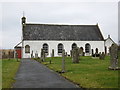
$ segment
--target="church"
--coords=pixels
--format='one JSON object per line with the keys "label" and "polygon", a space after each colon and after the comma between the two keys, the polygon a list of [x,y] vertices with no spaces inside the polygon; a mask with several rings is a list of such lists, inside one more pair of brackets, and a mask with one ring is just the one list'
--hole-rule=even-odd
{"label": "church", "polygon": [[21,50],[22,58],[31,58],[31,54],[33,54],[34,58],[36,53],[40,58],[42,47],[45,52],[47,57],[51,57],[52,50],[54,49],[54,56],[57,57],[61,56],[63,48],[64,50],[65,48],[65,53],[66,51],[69,56],[70,54],[70,50],[71,50],[76,47],[82,48],[84,53],[85,53],[85,56],[89,56],[93,53],[95,53],[95,50],[98,49],[98,52],[105,52],[105,40],[102,34],[98,25],[99,24],[93,25],[69,25],[51,24],[42,24],[26,23],[26,17],[22,17],[22,43],[21,41],[22,46]]}

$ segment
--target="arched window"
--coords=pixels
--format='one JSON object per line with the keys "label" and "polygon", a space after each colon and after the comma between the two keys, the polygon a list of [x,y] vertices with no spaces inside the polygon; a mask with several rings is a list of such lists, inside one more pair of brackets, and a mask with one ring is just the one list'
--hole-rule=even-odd
{"label": "arched window", "polygon": [[30,47],[31,46],[27,45],[25,47],[25,53],[30,53]]}
{"label": "arched window", "polygon": [[58,45],[58,53],[62,53],[63,48],[63,44],[61,43],[59,44]]}
{"label": "arched window", "polygon": [[90,53],[90,44],[88,42],[85,46],[85,51],[86,53]]}
{"label": "arched window", "polygon": [[46,52],[44,53],[48,53],[48,44],[44,43],[46,44],[43,44],[43,50]]}
{"label": "arched window", "polygon": [[74,43],[72,45],[72,50],[78,46],[76,45],[78,44]]}

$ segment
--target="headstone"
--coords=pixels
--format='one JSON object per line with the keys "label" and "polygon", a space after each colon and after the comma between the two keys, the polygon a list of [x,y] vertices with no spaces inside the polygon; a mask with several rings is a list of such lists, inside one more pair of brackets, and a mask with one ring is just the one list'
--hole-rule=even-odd
{"label": "headstone", "polygon": [[95,51],[95,53],[99,54],[98,53],[98,48],[96,48]]}
{"label": "headstone", "polygon": [[41,59],[44,63],[45,59],[45,52],[42,48],[41,50]]}
{"label": "headstone", "polygon": [[79,63],[79,56],[80,58],[79,52],[79,48],[74,48],[72,52],[73,56],[72,54],[72,59],[73,63]]}
{"label": "headstone", "polygon": [[83,56],[83,49],[82,46],[79,50],[80,56]]}
{"label": "headstone", "polygon": [[65,50],[63,50],[62,53],[62,73],[66,72],[65,71]]}
{"label": "headstone", "polygon": [[16,58],[18,63],[18,53],[16,53]]}
{"label": "headstone", "polygon": [[104,60],[105,56],[104,52],[103,51],[101,55],[101,51],[99,54],[99,59]]}
{"label": "headstone", "polygon": [[46,57],[45,52],[45,51],[43,49],[43,61],[45,61],[45,55]]}
{"label": "headstone", "polygon": [[118,46],[116,44],[112,44],[111,48],[110,46],[110,52],[109,50],[110,54],[110,64],[109,69],[114,70],[118,70],[119,69],[120,71],[120,67],[118,65]]}
{"label": "headstone", "polygon": [[54,57],[54,49],[52,49],[52,52],[51,57]]}
{"label": "headstone", "polygon": [[31,58],[33,58],[33,51],[32,49]]}
{"label": "headstone", "polygon": [[9,61],[10,59],[10,52],[9,50],[8,55]]}
{"label": "headstone", "polygon": [[38,53],[36,51],[35,56],[35,58],[38,58]]}
{"label": "headstone", "polygon": [[65,56],[67,57],[67,52],[65,52]]}
{"label": "headstone", "polygon": [[94,50],[92,48],[92,55],[94,58]]}
{"label": "headstone", "polygon": [[70,55],[72,58],[72,50],[70,50]]}

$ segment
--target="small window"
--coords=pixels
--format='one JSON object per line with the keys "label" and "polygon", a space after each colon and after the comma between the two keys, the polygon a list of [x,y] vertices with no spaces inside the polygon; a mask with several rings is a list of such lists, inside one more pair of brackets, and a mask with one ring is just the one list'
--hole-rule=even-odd
{"label": "small window", "polygon": [[31,46],[27,45],[25,47],[25,53],[30,53],[30,47]]}
{"label": "small window", "polygon": [[48,44],[44,43],[46,44],[43,44],[43,50],[46,52],[44,53],[48,53]]}
{"label": "small window", "polygon": [[90,53],[90,44],[88,42],[85,46],[85,51],[86,53]]}
{"label": "small window", "polygon": [[58,53],[62,53],[63,48],[63,44],[59,43],[61,44],[58,44]]}
{"label": "small window", "polygon": [[78,44],[74,43],[72,45],[72,50],[78,46],[76,45]]}

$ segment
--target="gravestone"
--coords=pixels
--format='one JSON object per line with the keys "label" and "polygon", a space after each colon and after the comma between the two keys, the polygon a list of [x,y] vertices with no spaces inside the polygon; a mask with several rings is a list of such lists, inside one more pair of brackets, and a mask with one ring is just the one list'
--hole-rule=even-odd
{"label": "gravestone", "polygon": [[118,65],[118,46],[116,44],[112,44],[112,45],[109,50],[110,54],[110,64],[109,69],[112,70],[118,70],[119,69],[120,71],[120,67]]}
{"label": "gravestone", "polygon": [[92,55],[94,58],[94,50],[92,48]]}
{"label": "gravestone", "polygon": [[72,51],[72,55],[73,53],[72,58],[73,63],[79,63],[79,55],[80,57],[79,52],[79,48],[77,47],[78,48],[74,48]]}
{"label": "gravestone", "polygon": [[99,54],[98,53],[98,48],[96,48],[95,51],[95,53]]}
{"label": "gravestone", "polygon": [[51,57],[54,57],[54,49],[52,49],[52,52]]}
{"label": "gravestone", "polygon": [[38,58],[38,53],[36,51],[35,56],[35,58]]}
{"label": "gravestone", "polygon": [[102,56],[100,51],[99,54],[99,59],[102,59]]}
{"label": "gravestone", "polygon": [[10,59],[10,52],[9,50],[8,55],[9,61]]}
{"label": "gravestone", "polygon": [[15,57],[18,63],[18,53],[16,51],[15,56],[17,57]]}
{"label": "gravestone", "polygon": [[67,52],[65,52],[65,56],[67,57]]}
{"label": "gravestone", "polygon": [[31,58],[33,58],[33,51],[32,49]]}
{"label": "gravestone", "polygon": [[79,50],[80,56],[83,56],[83,48],[80,48]]}
{"label": "gravestone", "polygon": [[70,55],[72,58],[72,50],[70,50]]}
{"label": "gravestone", "polygon": [[101,51],[99,54],[99,59],[104,60],[105,56],[104,52],[103,51],[101,55]]}
{"label": "gravestone", "polygon": [[62,73],[66,72],[65,71],[65,50],[62,50]]}
{"label": "gravestone", "polygon": [[44,63],[45,59],[45,53],[44,49],[41,49],[41,59]]}
{"label": "gravestone", "polygon": [[46,55],[44,49],[43,51],[43,61],[45,61],[45,57]]}

